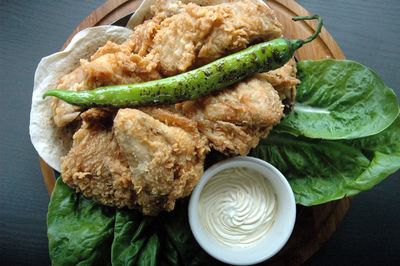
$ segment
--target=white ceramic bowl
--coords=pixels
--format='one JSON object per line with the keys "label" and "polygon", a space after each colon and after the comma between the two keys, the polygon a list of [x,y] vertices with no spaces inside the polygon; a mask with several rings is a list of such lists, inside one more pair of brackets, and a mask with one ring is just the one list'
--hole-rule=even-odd
{"label": "white ceramic bowl", "polygon": [[[209,254],[215,258],[223,262],[236,265],[246,265],[259,263],[272,257],[285,245],[291,234],[295,223],[296,213],[296,207],[294,195],[289,184],[280,171],[270,164],[257,158],[249,157],[236,157],[218,163],[207,169],[192,193],[189,205],[189,221],[191,229],[195,238],[201,247]],[[221,244],[211,235],[205,230],[199,218],[198,205],[200,195],[206,183],[218,173],[229,168],[237,168],[242,167],[250,168],[259,172],[268,179],[276,195],[278,203],[278,207],[276,217],[274,223],[268,232],[258,241],[254,244],[248,247],[229,247]]]}

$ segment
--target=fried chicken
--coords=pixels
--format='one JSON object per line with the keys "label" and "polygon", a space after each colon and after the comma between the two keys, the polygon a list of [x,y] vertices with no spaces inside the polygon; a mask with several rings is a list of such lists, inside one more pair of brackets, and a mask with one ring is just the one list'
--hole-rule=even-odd
{"label": "fried chicken", "polygon": [[210,6],[201,6],[191,3],[184,5],[178,13],[169,17],[162,21],[160,28],[154,37],[150,52],[146,57],[159,64],[159,68],[161,73],[168,76],[183,72],[195,65],[202,65],[227,54],[244,48],[249,44],[259,41],[276,38],[282,35],[282,26],[273,15],[271,10],[265,5],[248,0],[246,1],[238,1]]}
{"label": "fried chicken", "polygon": [[278,93],[282,101],[286,101],[292,104],[294,103],[296,92],[296,87],[300,82],[296,77],[297,70],[296,67],[296,63],[294,59],[292,59],[282,67],[275,70],[263,73],[256,74],[257,77],[264,78],[271,84]]}
{"label": "fried chicken", "polygon": [[[113,110],[93,108],[81,114],[81,109],[56,100],[52,104],[55,124],[62,127],[77,119],[83,119],[81,128],[75,133],[72,150],[62,160],[62,172],[63,180],[78,191],[107,205],[140,209],[145,214],[154,215],[163,210],[172,210],[176,200],[189,195],[202,173],[206,154],[212,148],[228,155],[246,155],[262,138],[266,137],[273,126],[277,124],[284,115],[286,101],[292,101],[297,82],[295,64],[291,62],[282,68],[271,72],[258,74],[234,85],[217,94],[169,106]],[[129,40],[120,45],[110,42],[101,48],[88,60],[81,60],[80,66],[61,80],[59,87],[74,90],[90,89],[99,86],[147,81],[181,73],[246,47],[250,44],[282,36],[282,27],[268,7],[254,0],[232,0],[225,3],[202,6],[192,3],[187,4],[177,1],[160,1],[152,7],[153,17],[136,27]]]}
{"label": "fried chicken", "polygon": [[205,146],[206,142],[204,138],[201,138],[198,131],[189,133],[180,127],[168,126],[153,117],[138,110],[132,109],[120,109],[114,121],[115,136],[124,154],[128,161],[133,177],[132,182],[137,195],[137,202],[142,208],[143,213],[148,214],[154,214],[163,209],[168,211],[173,210],[176,199],[189,195],[197,182],[203,171],[203,167],[206,151]]}
{"label": "fried chicken", "polygon": [[[120,207],[138,208],[136,201],[136,195],[132,181],[132,175],[128,163],[117,142],[113,134],[111,125],[112,123],[112,116],[104,117],[104,113],[100,114],[94,114],[100,111],[96,109],[91,109],[87,115],[88,121],[84,120],[82,126],[73,136],[73,145],[67,156],[62,158],[61,170],[63,181],[70,186],[76,189],[77,192],[81,192],[87,197],[92,197],[103,204]],[[103,117],[95,123],[90,123],[97,116]],[[85,114],[82,118],[85,119]]]}
{"label": "fried chicken", "polygon": [[[79,117],[80,113],[80,108],[76,106],[71,105],[61,100],[54,98],[51,103],[51,108],[53,113],[53,117],[56,127],[63,127],[67,125],[72,122]],[[70,90],[79,90],[80,85],[83,81],[83,72],[80,66],[73,71],[62,78],[59,83],[58,88],[67,88]]]}
{"label": "fried chicken", "polygon": [[269,130],[280,121],[283,115],[283,106],[277,91],[272,86],[263,76],[255,76],[237,84],[213,97],[207,97],[194,101],[189,101],[175,105],[183,114],[198,122],[199,129],[209,140],[213,148],[223,153],[237,155],[235,154],[247,155],[250,149],[255,147],[258,144],[260,137],[265,137]]}
{"label": "fried chicken", "polygon": [[274,125],[278,124],[284,114],[284,108],[290,110],[293,104],[295,97],[296,85],[300,82],[296,77],[296,65],[293,59],[280,68],[271,72],[257,74],[246,80],[238,83],[215,95],[192,101],[176,104],[176,108],[186,116],[197,122],[200,132],[208,138],[211,147],[218,151],[227,155],[247,155],[251,148],[255,147],[261,138],[265,138]]}
{"label": "fried chicken", "polygon": [[[174,208],[176,199],[189,195],[202,173],[205,156],[208,150],[205,138],[200,135],[192,121],[177,114],[162,110],[153,112],[166,122],[164,123],[139,110],[133,109],[123,109],[119,110],[113,122],[113,112],[94,108],[82,114],[83,123],[81,128],[75,133],[73,146],[69,153],[62,160],[62,175],[63,181],[88,197],[92,197],[106,205],[140,209],[145,215],[155,215],[162,210],[170,211]],[[166,125],[179,124],[181,127]]]}
{"label": "fried chicken", "polygon": [[[90,62],[86,60],[81,60],[81,65],[74,71],[62,78],[57,88],[79,91],[113,84],[113,85],[134,83],[157,79],[161,77],[155,69],[156,65],[136,54],[132,54],[122,45],[117,45],[109,41],[105,46],[101,47],[92,58]],[[80,108],[75,106],[70,105],[62,101],[55,99],[52,103],[53,115],[55,124],[60,127],[64,126],[76,119],[80,112]]]}

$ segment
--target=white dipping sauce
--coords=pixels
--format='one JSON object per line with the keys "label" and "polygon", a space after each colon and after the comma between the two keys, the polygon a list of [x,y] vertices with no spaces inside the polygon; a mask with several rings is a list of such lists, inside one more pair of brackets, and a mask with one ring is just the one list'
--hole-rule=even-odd
{"label": "white dipping sauce", "polygon": [[260,240],[271,227],[275,219],[277,208],[277,200],[271,185],[263,175],[256,171],[249,168],[231,168],[220,172],[209,180],[201,192],[199,200],[199,213],[200,221],[206,231],[222,244],[233,247],[245,247],[253,244]]}

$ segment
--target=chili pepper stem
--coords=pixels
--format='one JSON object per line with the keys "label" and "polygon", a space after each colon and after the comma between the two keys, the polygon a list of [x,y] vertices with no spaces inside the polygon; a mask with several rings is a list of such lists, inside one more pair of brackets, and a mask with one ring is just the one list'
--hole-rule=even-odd
{"label": "chili pepper stem", "polygon": [[318,23],[317,28],[314,33],[311,36],[304,40],[296,40],[296,44],[294,45],[299,45],[299,47],[298,48],[305,44],[310,42],[314,40],[320,33],[322,29],[323,25],[323,19],[318,15],[313,15],[309,16],[297,16],[292,18],[292,20],[297,21],[314,20],[318,20]]}

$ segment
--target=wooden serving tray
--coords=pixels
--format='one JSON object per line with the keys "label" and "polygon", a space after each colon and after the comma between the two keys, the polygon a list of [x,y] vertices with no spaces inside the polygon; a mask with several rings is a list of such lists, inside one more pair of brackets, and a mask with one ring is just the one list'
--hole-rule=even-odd
{"label": "wooden serving tray", "polygon": [[[303,263],[318,251],[318,250],[332,235],[335,231],[337,226],[344,216],[350,206],[351,198],[345,198],[340,200],[316,206],[308,207],[298,206],[296,224],[292,235],[285,247],[274,257],[263,264],[267,265],[299,265]],[[65,43],[63,48],[69,43],[71,39],[76,33],[85,28],[100,25],[110,24],[134,12],[140,6],[141,0],[109,0],[94,11],[80,23]],[[268,3],[275,11],[278,18],[285,28],[284,35],[289,38],[299,38],[303,39],[311,35],[314,31],[316,23],[308,21],[294,22],[290,19],[294,16],[305,15],[309,13],[293,0],[269,0]],[[322,59],[326,58],[345,59],[344,54],[338,45],[327,31],[324,28],[318,38],[312,42],[304,46],[296,52],[296,58],[300,60],[307,59]],[[53,189],[55,182],[55,177],[53,169],[40,158],[40,164],[45,184],[50,194]]]}

